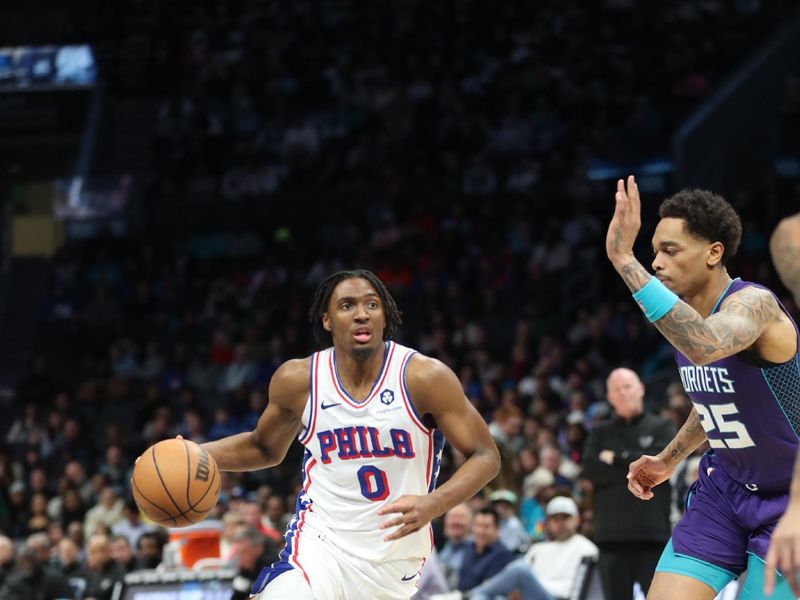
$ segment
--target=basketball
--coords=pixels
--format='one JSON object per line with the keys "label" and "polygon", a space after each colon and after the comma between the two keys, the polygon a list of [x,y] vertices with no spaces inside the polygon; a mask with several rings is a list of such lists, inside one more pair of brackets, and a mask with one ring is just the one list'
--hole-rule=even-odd
{"label": "basketball", "polygon": [[158,442],[145,451],[135,465],[131,480],[133,496],[138,506],[149,519],[165,527],[184,527],[203,520],[215,506],[218,500],[221,486],[219,470],[213,458],[206,450],[190,440],[176,438]]}

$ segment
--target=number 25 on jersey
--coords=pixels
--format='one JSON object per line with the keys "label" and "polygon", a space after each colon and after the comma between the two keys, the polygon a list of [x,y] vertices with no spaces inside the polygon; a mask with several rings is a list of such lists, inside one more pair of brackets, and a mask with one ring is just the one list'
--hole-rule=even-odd
{"label": "number 25 on jersey", "polygon": [[[692,402],[700,418],[702,426],[707,435],[711,448],[743,449],[755,446],[755,443],[748,432],[746,426],[741,421],[730,419],[730,416],[740,414],[734,403],[706,405]],[[713,434],[716,430],[719,434]]]}

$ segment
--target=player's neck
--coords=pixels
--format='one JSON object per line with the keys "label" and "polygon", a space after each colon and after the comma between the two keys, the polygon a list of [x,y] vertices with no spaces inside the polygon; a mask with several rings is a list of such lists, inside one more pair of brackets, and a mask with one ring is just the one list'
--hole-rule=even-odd
{"label": "player's neck", "polygon": [[352,397],[360,400],[367,395],[372,388],[383,365],[386,348],[386,344],[382,344],[376,351],[367,356],[358,356],[337,349],[336,356],[336,366],[341,384]]}
{"label": "player's neck", "polygon": [[726,269],[722,268],[714,274],[709,283],[693,294],[684,296],[683,300],[693,308],[704,318],[709,316],[719,300],[722,294],[726,291],[732,280]]}

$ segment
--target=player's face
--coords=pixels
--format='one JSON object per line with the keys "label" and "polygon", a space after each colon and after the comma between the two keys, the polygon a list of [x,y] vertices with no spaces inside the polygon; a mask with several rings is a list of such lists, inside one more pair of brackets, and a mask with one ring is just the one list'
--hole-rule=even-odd
{"label": "player's face", "polygon": [[718,262],[719,258],[713,259],[716,255],[714,248],[720,246],[685,233],[684,219],[664,218],[659,223],[652,239],[654,258],[652,265],[656,277],[667,287],[680,296],[686,296],[698,292],[709,280],[711,270]]}
{"label": "player's face", "polygon": [[332,334],[334,345],[360,358],[366,358],[372,355],[382,347],[385,318],[381,299],[371,284],[363,278],[352,278],[340,282],[333,291],[327,311],[323,316],[323,327]]}

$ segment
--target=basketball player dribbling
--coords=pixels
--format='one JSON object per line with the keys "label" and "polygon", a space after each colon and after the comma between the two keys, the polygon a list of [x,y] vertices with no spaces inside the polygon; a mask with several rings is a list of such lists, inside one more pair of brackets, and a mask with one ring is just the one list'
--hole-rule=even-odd
{"label": "basketball player dribbling", "polygon": [[[607,255],[648,318],[673,346],[682,382],[694,405],[693,411],[673,440],[657,456],[644,456],[629,465],[628,489],[643,501],[653,497],[652,488],[669,478],[678,463],[708,439],[711,449],[702,459],[698,481],[690,488],[685,511],[663,553],[647,596],[649,600],[711,600],[728,582],[748,570],[741,598],[762,598],[768,540],[786,506],[800,428],[800,381],[797,327],[773,293],[762,286],[730,277],[724,264],[736,252],[741,235],[741,221],[731,206],[720,197],[702,190],[684,190],[660,204],[660,220],[652,238],[655,278],[636,260],[632,249],[641,224],[640,197],[633,176],[618,182],[615,211],[607,232]],[[773,598],[794,598],[785,579],[779,576]]]}
{"label": "basketball player dribbling", "polygon": [[[286,528],[286,543],[276,562],[264,568],[252,588],[251,597],[266,600],[408,599],[415,593],[421,568],[433,545],[429,521],[470,498],[498,473],[500,458],[485,421],[465,397],[459,380],[447,366],[390,340],[400,324],[400,314],[392,297],[379,279],[367,270],[335,272],[318,286],[309,315],[318,341],[327,348],[306,358],[286,361],[270,381],[268,405],[254,430],[204,444],[222,470],[237,471],[266,468],[281,462],[295,437],[305,446],[302,489],[297,498],[296,513]],[[435,485],[445,437],[467,459],[441,487]]]}

